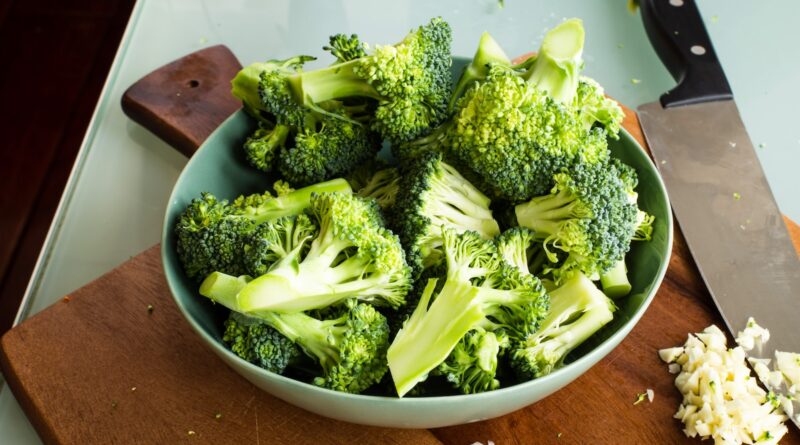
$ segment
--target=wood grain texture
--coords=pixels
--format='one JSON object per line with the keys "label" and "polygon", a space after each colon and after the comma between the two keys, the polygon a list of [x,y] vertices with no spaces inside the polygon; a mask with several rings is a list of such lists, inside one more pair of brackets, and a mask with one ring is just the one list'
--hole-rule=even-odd
{"label": "wood grain texture", "polygon": [[439,444],[434,436],[426,430],[396,430],[362,426],[330,420],[307,412],[266,394],[235,373],[204,346],[182,317],[170,296],[161,267],[159,249],[155,246],[9,331],[1,341],[0,363],[9,385],[44,441],[53,444],[101,444],[124,443],[151,444],[208,443],[289,444],[312,443],[341,444]]}
{"label": "wood grain texture", "polygon": [[240,63],[226,46],[217,45],[190,54],[152,72],[128,88],[122,97],[121,104],[124,112],[132,119],[150,130],[186,156],[191,156],[205,139],[228,117],[242,106],[230,93],[230,81],[241,68]]}

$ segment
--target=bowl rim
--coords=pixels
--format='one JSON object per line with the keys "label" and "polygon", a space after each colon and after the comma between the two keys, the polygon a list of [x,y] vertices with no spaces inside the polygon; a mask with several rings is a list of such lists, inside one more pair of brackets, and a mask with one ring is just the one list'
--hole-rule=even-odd
{"label": "bowl rim", "polygon": [[[167,270],[167,249],[174,248],[167,244],[170,232],[174,229],[174,222],[170,217],[170,210],[176,199],[176,195],[192,166],[198,158],[197,154],[203,150],[210,150],[215,145],[207,142],[213,140],[217,133],[222,131],[241,115],[244,111],[239,109],[221,123],[201,145],[182,170],[170,194],[165,211],[161,240],[161,255],[162,265],[171,296],[182,315],[196,333],[202,337],[205,343],[211,346],[216,354],[222,354],[264,377],[286,385],[292,390],[310,391],[328,397],[332,397],[364,403],[393,401],[409,405],[421,405],[438,404],[443,402],[456,403],[466,400],[473,401],[501,397],[505,394],[532,386],[545,385],[552,380],[556,381],[570,369],[588,362],[590,367],[615,349],[639,321],[651,304],[663,281],[672,255],[674,233],[672,209],[663,179],[652,159],[637,140],[624,128],[620,128],[620,140],[626,139],[627,145],[633,145],[647,161],[649,166],[655,174],[657,189],[664,198],[667,211],[666,220],[667,243],[666,254],[658,269],[652,288],[636,313],[612,334],[576,360],[541,377],[494,390],[472,394],[460,394],[426,397],[396,397],[346,393],[325,388],[271,372],[240,358],[218,341],[210,336],[192,316],[177,295],[179,290]],[[606,348],[614,344],[609,351],[598,358],[599,350]]]}

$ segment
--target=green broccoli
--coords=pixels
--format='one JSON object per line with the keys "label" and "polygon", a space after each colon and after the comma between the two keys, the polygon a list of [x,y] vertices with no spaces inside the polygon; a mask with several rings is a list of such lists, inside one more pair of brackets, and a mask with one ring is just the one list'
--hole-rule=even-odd
{"label": "green broccoli", "polygon": [[501,349],[508,347],[508,337],[502,333],[488,332],[480,327],[468,332],[458,343],[445,361],[440,364],[435,370],[436,374],[444,376],[455,388],[466,394],[478,393],[493,390],[500,387],[500,381],[496,378],[498,359],[501,354]]}
{"label": "green broccoli", "polygon": [[330,52],[333,56],[337,58],[337,63],[342,63],[361,58],[367,56],[365,45],[360,40],[356,34],[351,34],[349,37],[343,34],[337,34],[329,37],[329,46],[324,46],[323,49]]}
{"label": "green broccoli", "polygon": [[614,163],[602,164],[582,164],[554,175],[554,186],[549,194],[536,197],[528,202],[517,205],[515,209],[518,224],[533,230],[536,238],[541,242],[550,262],[559,265],[546,265],[543,271],[551,273],[556,284],[560,284],[574,272],[579,271],[595,279],[607,271],[616,263],[624,258],[636,229],[637,207],[630,202],[625,186]]}
{"label": "green broccoli", "polygon": [[596,83],[579,76],[584,35],[581,21],[574,19],[563,23],[548,33],[536,58],[522,63],[526,70],[500,63],[489,64],[482,81],[473,82],[457,102],[452,120],[435,130],[422,141],[413,142],[400,152],[402,157],[414,156],[419,153],[444,149],[482,179],[490,187],[491,195],[516,203],[547,192],[552,186],[553,173],[577,163],[601,163],[608,159],[607,136],[616,137],[622,113],[615,101],[605,98]]}
{"label": "green broccoli", "polygon": [[242,260],[245,273],[253,277],[257,277],[267,273],[274,264],[289,256],[304,256],[310,247],[311,241],[318,235],[318,226],[305,214],[282,217],[267,224],[262,224],[244,239],[243,245]]}
{"label": "green broccoli", "polygon": [[285,145],[289,134],[289,127],[282,125],[276,125],[270,123],[266,122],[259,122],[259,127],[254,133],[247,138],[243,146],[247,161],[254,167],[265,172],[271,172],[273,169],[282,149]]}
{"label": "green broccoli", "polygon": [[305,185],[343,175],[360,163],[376,154],[380,147],[380,139],[364,125],[372,114],[366,102],[345,103],[332,100],[306,107],[292,99],[287,83],[286,78],[297,73],[307,61],[314,59],[309,56],[298,56],[290,59],[253,64],[241,70],[232,81],[234,96],[243,101],[245,110],[259,120],[259,129],[247,139],[244,145],[245,154],[251,165],[268,173],[277,168],[284,177],[294,184]]}
{"label": "green broccoli", "polygon": [[[638,208],[638,195],[635,190],[638,183],[638,177],[635,170],[631,166],[627,165],[616,159],[609,161],[614,164],[625,187],[631,205],[637,206],[636,220],[634,224],[636,228],[632,240],[635,241],[648,241],[652,238],[654,217],[646,212]],[[600,275],[600,281],[604,292],[611,298],[619,298],[627,295],[631,292],[632,286],[627,275],[627,267],[623,258],[617,262],[607,271]]]}
{"label": "green broccoli", "polygon": [[549,265],[547,254],[541,241],[532,230],[524,227],[512,227],[499,235],[496,239],[498,251],[503,259],[509,264],[515,267],[523,273],[530,273],[540,278],[544,286],[548,291],[555,287],[554,283],[550,279],[545,277],[544,271],[544,267]]}
{"label": "green broccoli", "polygon": [[520,380],[529,380],[546,375],[562,365],[567,354],[612,320],[615,306],[585,275],[578,273],[550,293],[550,310],[537,332],[529,336],[510,351],[511,365]]}
{"label": "green broccoli", "polygon": [[356,194],[363,197],[375,199],[380,207],[384,210],[391,208],[394,204],[399,190],[400,176],[398,169],[394,167],[389,167],[385,161],[375,159],[366,162],[355,169],[348,175],[347,179]]}
{"label": "green broccoli", "polygon": [[443,257],[441,231],[442,226],[454,229],[458,232],[475,231],[483,238],[490,239],[500,233],[499,226],[489,208],[490,200],[452,167],[442,160],[442,154],[431,152],[413,161],[402,174],[392,223],[397,228],[401,240],[407,251],[407,259],[414,269],[415,275],[419,275],[424,269],[441,262]]}
{"label": "green broccoli", "polygon": [[[201,285],[200,293],[236,311],[250,315],[257,315],[267,311],[304,311],[322,308],[353,298],[393,308],[401,307],[405,302],[405,296],[411,287],[410,269],[406,264],[402,248],[396,236],[383,227],[379,209],[374,201],[343,193],[312,194],[308,211],[313,227],[291,228],[289,224],[264,223],[281,227],[262,229],[273,233],[274,244],[265,250],[263,264],[268,265],[266,273],[254,279],[240,289],[233,285],[239,278],[220,272],[211,273]],[[292,222],[295,226],[302,221],[298,218]],[[308,239],[311,245],[304,248]]]}
{"label": "green broccoli", "polygon": [[230,204],[224,200],[218,200],[212,193],[204,193],[189,204],[176,223],[175,230],[177,242],[177,253],[187,275],[191,278],[200,281],[216,270],[238,276],[245,272],[242,262],[243,239],[262,223],[288,215],[299,214],[308,206],[312,192],[352,192],[348,184],[342,178],[306,187],[291,193],[275,197],[268,192],[239,197]]}
{"label": "green broccoli", "polygon": [[[258,364],[268,370],[279,373],[297,362],[299,357],[297,346],[308,356],[321,366],[321,374],[312,380],[315,385],[343,392],[359,393],[381,380],[387,370],[386,352],[389,344],[389,331],[386,318],[371,305],[349,300],[337,312],[334,318],[318,319],[301,312],[284,313],[272,312],[263,312],[253,319],[234,312],[226,323],[225,340],[236,354],[248,361]],[[247,280],[238,280],[240,287],[246,286]]]}
{"label": "green broccoli", "polygon": [[[443,230],[442,237],[447,267],[443,284],[438,286],[439,279],[428,280],[415,310],[395,337],[387,353],[389,368],[400,397],[404,395],[448,358],[456,346],[469,331],[478,328],[505,333],[529,333],[535,331],[539,322],[547,312],[548,298],[540,282],[533,275],[520,273],[517,269],[501,261],[493,241],[483,239],[475,232],[456,233],[453,229]],[[480,386],[471,388],[477,390]]]}
{"label": "green broccoli", "polygon": [[371,54],[321,69],[306,71],[295,70],[295,64],[286,69],[267,70],[262,76],[262,98],[268,109],[277,116],[298,116],[299,108],[316,109],[326,102],[368,98],[375,102],[375,109],[370,121],[370,127],[386,139],[393,141],[406,141],[420,136],[445,119],[447,102],[450,95],[451,81],[449,69],[451,62],[450,50],[451,32],[449,25],[439,17],[411,32],[399,44],[375,47]]}
{"label": "green broccoli", "polygon": [[301,356],[302,352],[296,344],[261,320],[247,316],[231,311],[229,318],[225,322],[225,329],[223,335],[223,340],[234,353],[245,360],[277,374],[283,374],[287,367],[297,362]]}

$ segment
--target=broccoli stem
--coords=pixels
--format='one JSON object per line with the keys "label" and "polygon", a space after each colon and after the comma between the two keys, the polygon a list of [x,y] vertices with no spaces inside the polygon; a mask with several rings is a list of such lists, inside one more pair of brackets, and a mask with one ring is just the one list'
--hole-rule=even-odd
{"label": "broccoli stem", "polygon": [[455,170],[449,165],[442,163],[444,174],[432,177],[430,191],[435,195],[430,201],[437,207],[428,209],[427,214],[436,215],[443,221],[433,221],[437,227],[443,224],[450,225],[455,224],[475,231],[485,238],[492,238],[500,233],[499,226],[489,209],[490,200],[473,186]]}
{"label": "broccoli stem", "polygon": [[600,275],[600,281],[604,292],[608,297],[616,299],[628,295],[630,292],[632,287],[627,276],[627,268],[624,259],[619,261],[609,270],[605,273]]}
{"label": "broccoli stem", "polygon": [[637,224],[635,233],[632,240],[639,241],[647,241],[651,240],[653,231],[653,224],[655,217],[641,210],[637,210]]}
{"label": "broccoli stem", "polygon": [[290,193],[278,196],[268,201],[262,206],[256,209],[252,219],[255,225],[256,225],[285,216],[295,215],[300,213],[309,206],[311,195],[314,193],[324,193],[337,192],[352,193],[349,183],[344,179],[339,178],[315,184],[298,189]]}
{"label": "broccoli stem", "polygon": [[532,229],[539,240],[543,239],[550,235],[557,233],[560,229],[562,222],[576,217],[587,216],[576,199],[575,195],[561,189],[558,193],[536,197],[525,203],[520,204],[515,207],[515,213],[520,226]]}
{"label": "broccoli stem", "polygon": [[482,80],[486,78],[488,71],[488,66],[491,64],[506,66],[510,66],[511,62],[508,57],[500,46],[491,36],[488,32],[484,32],[481,36],[478,48],[470,64],[464,68],[458,82],[455,87],[451,96],[448,106],[448,113],[452,111],[457,101],[461,96],[474,82]]}
{"label": "broccoli stem", "polygon": [[238,302],[238,296],[240,292],[247,284],[251,280],[246,276],[237,277],[218,272],[212,272],[202,283],[199,290],[200,294],[234,311],[239,311],[240,306]]}
{"label": "broccoli stem", "polygon": [[315,70],[298,73],[288,77],[289,83],[295,95],[306,104],[315,104],[330,100],[352,97],[367,97],[380,100],[382,97],[373,86],[355,73],[355,68],[362,62],[358,59],[350,61]]}
{"label": "broccoli stem", "polygon": [[399,396],[402,397],[418,383],[426,379],[429,373],[447,358],[460,339],[484,318],[480,305],[472,303],[483,290],[454,280],[447,280],[433,303],[428,306],[437,283],[437,279],[430,279],[427,284],[415,310],[398,333],[388,350],[387,355],[390,370]]}
{"label": "broccoli stem", "polygon": [[584,275],[579,273],[558,288],[550,292],[551,300],[550,312],[537,332],[525,340],[523,348],[515,352],[512,361],[521,377],[532,379],[548,374],[561,365],[567,354],[593,335],[603,326],[612,320],[614,307],[612,302]]}
{"label": "broccoli stem", "polygon": [[259,89],[260,74],[270,65],[263,63],[255,63],[240,70],[231,81],[232,95],[242,101],[246,110],[255,117],[259,117],[259,110],[264,110],[258,93]]}
{"label": "broccoli stem", "polygon": [[344,332],[345,328],[335,325],[341,320],[318,320],[303,313],[281,313],[265,312],[258,317],[285,336],[302,347],[308,355],[317,358],[324,368],[336,362],[338,355],[334,345],[338,343],[336,339]]}
{"label": "broccoli stem", "polygon": [[577,91],[579,80],[579,72],[582,65],[582,52],[584,44],[584,30],[580,19],[570,19],[562,23],[547,33],[543,41],[536,59],[529,70],[522,76],[543,91],[547,91],[549,96],[558,102],[568,104],[572,102]]}

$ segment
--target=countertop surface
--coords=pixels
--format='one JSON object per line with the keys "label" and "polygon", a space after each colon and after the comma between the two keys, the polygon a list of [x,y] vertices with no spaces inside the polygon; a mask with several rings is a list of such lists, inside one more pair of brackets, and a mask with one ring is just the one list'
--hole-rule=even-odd
{"label": "countertop surface", "polygon": [[[399,40],[409,29],[438,14],[450,22],[454,31],[453,54],[470,57],[482,31],[489,31],[511,56],[536,50],[545,30],[568,17],[582,17],[586,28],[585,73],[599,81],[609,94],[632,108],[655,99],[675,84],[650,46],[638,15],[628,13],[623,0],[505,1],[502,8],[496,0],[422,2],[418,1],[373,2],[368,1],[161,1],[141,0],[135,8],[81,150],[21,309],[21,320],[159,241],[163,213],[172,187],[187,159],[123,115],[118,102],[127,86],[157,67],[197,49],[216,44],[228,45],[243,64],[304,53],[320,55],[329,34],[357,32],[366,42],[389,43]],[[796,221],[800,220],[800,179],[795,171],[800,162],[800,127],[795,122],[796,104],[800,102],[800,90],[794,86],[800,67],[795,46],[800,40],[800,28],[795,25],[800,5],[794,0],[759,2],[740,0],[702,0],[698,4],[770,184],[783,212]],[[0,443],[26,444],[40,442],[7,387],[0,388]]]}

